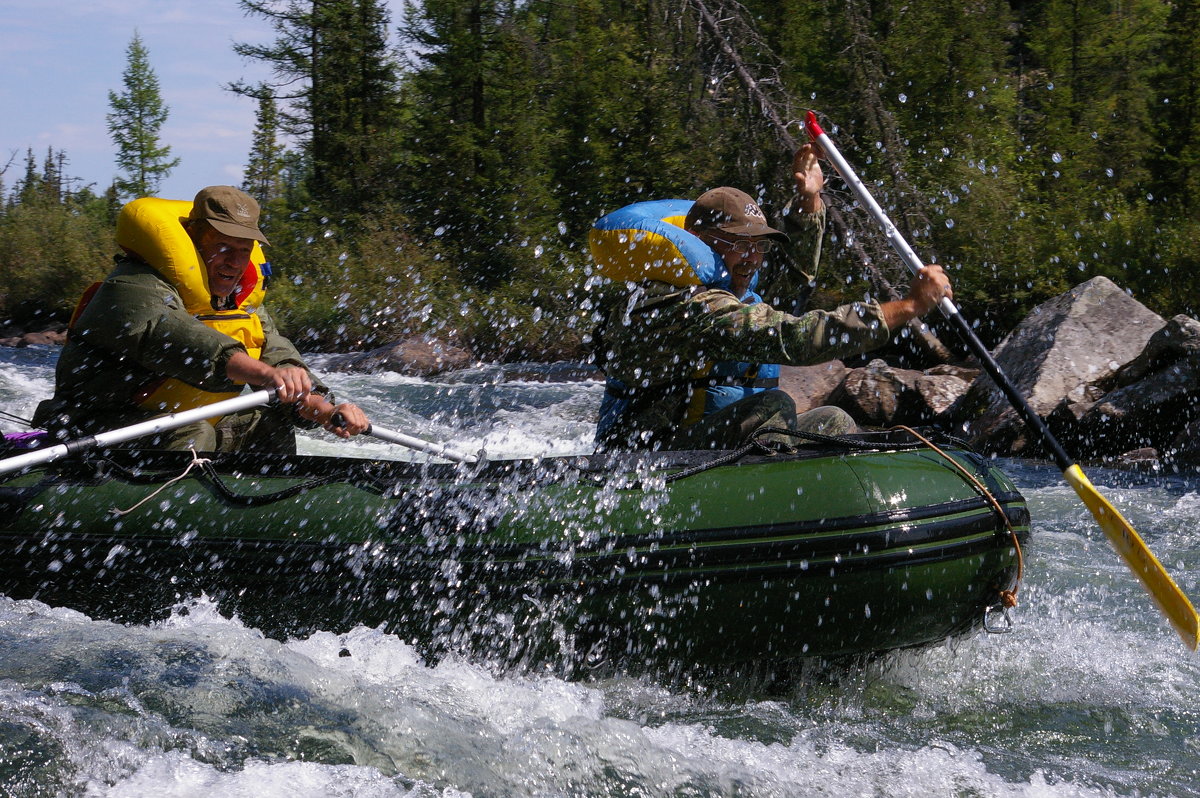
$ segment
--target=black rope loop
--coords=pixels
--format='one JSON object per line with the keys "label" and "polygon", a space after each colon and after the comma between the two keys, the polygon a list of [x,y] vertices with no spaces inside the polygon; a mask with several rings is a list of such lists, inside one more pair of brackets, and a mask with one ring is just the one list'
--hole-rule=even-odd
{"label": "black rope loop", "polygon": [[[266,494],[240,494],[225,483],[210,461],[201,461],[196,478],[216,495],[232,506],[244,508],[264,506],[291,498],[309,490],[339,481],[345,481],[344,475],[331,474],[314,478],[303,483]],[[145,485],[165,482],[178,474],[168,472],[140,472],[126,467],[108,458],[92,460],[100,476],[111,475],[130,484]]]}

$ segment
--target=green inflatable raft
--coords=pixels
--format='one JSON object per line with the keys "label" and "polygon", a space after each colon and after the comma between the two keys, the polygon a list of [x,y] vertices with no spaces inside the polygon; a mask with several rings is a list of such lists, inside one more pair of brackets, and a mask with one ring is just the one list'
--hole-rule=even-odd
{"label": "green inflatable raft", "polygon": [[448,465],[304,456],[215,455],[199,463],[188,453],[108,450],[11,475],[0,482],[0,594],[77,608],[98,617],[140,622],[163,616],[178,602],[202,594],[271,636],[381,625],[433,655],[464,650],[508,664],[674,671],[857,656],[934,643],[1005,621],[998,609],[1019,575],[1019,546],[1029,535],[1029,515],[1021,494],[993,463],[950,440],[935,448],[899,432],[804,444],[785,454],[753,446],[737,452],[676,452],[498,461]]}

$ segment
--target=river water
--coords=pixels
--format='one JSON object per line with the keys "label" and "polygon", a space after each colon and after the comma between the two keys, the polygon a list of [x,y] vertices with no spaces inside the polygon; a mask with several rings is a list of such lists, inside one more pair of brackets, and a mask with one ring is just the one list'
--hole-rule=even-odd
{"label": "river water", "polygon": [[[543,672],[502,673],[485,662],[446,659],[431,667],[400,639],[369,628],[284,641],[270,639],[199,597],[154,626],[122,626],[40,603],[0,597],[0,796],[398,796],[465,796],[1200,796],[1200,659],[1182,645],[1111,550],[1093,520],[1053,467],[1033,462],[1002,461],[1029,500],[1034,526],[1012,634],[978,636],[919,652],[904,652],[849,672],[808,674],[780,692],[749,683],[682,685],[629,677],[570,683]],[[391,375],[327,375],[336,392],[359,402],[377,424],[498,457],[588,452],[600,388],[593,383],[499,381],[499,369],[480,369],[439,384]],[[1136,476],[1089,468],[1093,483],[1123,512],[1191,597],[1200,597],[1200,481],[1173,476]],[[54,349],[0,349],[0,410],[27,417],[52,388]],[[301,440],[304,453],[407,458],[413,454],[377,441],[343,443],[320,433]]]}

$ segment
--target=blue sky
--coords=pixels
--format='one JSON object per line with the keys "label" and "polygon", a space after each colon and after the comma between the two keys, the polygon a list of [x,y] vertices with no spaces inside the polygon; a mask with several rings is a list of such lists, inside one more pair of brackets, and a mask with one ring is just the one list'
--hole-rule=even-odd
{"label": "blue sky", "polygon": [[[267,20],[247,17],[233,0],[5,0],[0,3],[0,167],[16,156],[3,181],[7,191],[23,173],[26,148],[32,147],[40,165],[48,146],[67,152],[67,174],[103,190],[116,176],[115,151],[107,130],[108,91],[121,91],[127,48],[136,28],[141,35],[170,115],[159,136],[182,161],[162,186],[161,196],[190,199],[204,185],[240,182],[253,131],[256,103],[223,90],[222,86],[240,79],[253,82],[271,77],[265,65],[246,61],[232,52],[233,42],[267,43],[275,37]],[[394,12],[391,27],[394,33],[397,17]]]}

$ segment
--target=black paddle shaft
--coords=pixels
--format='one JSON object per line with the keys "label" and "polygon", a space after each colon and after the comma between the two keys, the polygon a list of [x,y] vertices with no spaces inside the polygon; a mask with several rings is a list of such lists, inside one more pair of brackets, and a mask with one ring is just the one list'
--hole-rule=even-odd
{"label": "black paddle shaft", "polygon": [[1027,425],[1036,432],[1060,469],[1064,471],[1071,467],[1074,462],[1048,428],[1045,422],[1032,408],[1007,377],[999,365],[976,335],[961,313],[955,308],[955,312],[945,314],[960,336],[980,361],[983,367]]}

